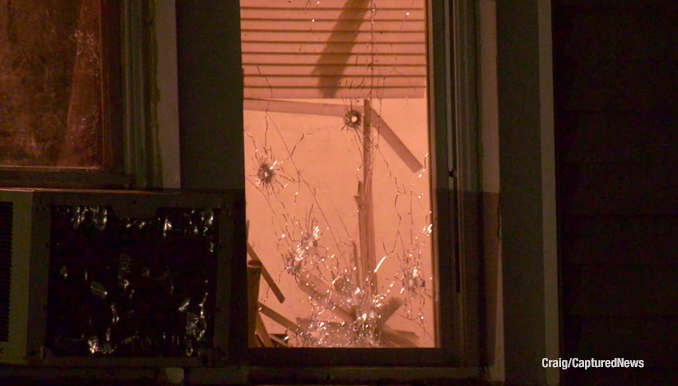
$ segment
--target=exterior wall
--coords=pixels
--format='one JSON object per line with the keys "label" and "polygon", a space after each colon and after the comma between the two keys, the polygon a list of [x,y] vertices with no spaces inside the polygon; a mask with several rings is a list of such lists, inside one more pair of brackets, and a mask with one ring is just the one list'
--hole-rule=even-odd
{"label": "exterior wall", "polygon": [[667,0],[618,0],[612,1],[554,0],[554,43],[556,118],[562,295],[563,358],[579,358],[644,360],[644,368],[621,368],[569,369],[563,372],[563,382],[569,385],[592,384],[677,384],[678,376],[675,360],[678,356],[678,313],[676,309],[678,286],[678,268],[675,257],[678,235],[678,219],[676,167],[678,145],[676,101],[678,97],[678,56],[673,42],[678,34],[678,2]]}

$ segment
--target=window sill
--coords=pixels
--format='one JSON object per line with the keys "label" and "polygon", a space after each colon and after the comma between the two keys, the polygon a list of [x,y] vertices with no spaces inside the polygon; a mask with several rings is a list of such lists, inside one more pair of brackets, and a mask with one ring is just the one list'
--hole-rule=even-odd
{"label": "window sill", "polygon": [[52,170],[45,168],[0,168],[0,187],[13,187],[54,188],[91,189],[129,189],[133,187],[134,179],[133,175],[126,175],[121,173],[103,172],[96,170],[80,169]]}
{"label": "window sill", "polygon": [[275,366],[265,367],[255,366],[246,367],[198,368],[190,369],[187,377],[190,383],[203,385],[216,384],[358,384],[431,384],[462,385],[477,384],[479,372],[478,368],[430,367],[415,367],[411,366],[397,367],[336,367],[325,366],[311,367],[293,366],[287,367]]}

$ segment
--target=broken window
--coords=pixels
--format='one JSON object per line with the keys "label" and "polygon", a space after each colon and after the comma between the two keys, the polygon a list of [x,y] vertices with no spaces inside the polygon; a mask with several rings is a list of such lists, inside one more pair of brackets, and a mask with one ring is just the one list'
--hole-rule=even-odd
{"label": "broken window", "polygon": [[0,166],[11,167],[88,168],[100,168],[104,166],[104,95],[105,89],[101,13],[102,8],[98,0],[55,0],[51,1],[33,0],[0,0]]}
{"label": "broken window", "polygon": [[432,243],[431,185],[429,171],[429,132],[427,90],[427,25],[425,0],[241,0],[242,53],[243,57],[246,188],[248,229],[249,343],[253,347],[437,348],[434,262]]}

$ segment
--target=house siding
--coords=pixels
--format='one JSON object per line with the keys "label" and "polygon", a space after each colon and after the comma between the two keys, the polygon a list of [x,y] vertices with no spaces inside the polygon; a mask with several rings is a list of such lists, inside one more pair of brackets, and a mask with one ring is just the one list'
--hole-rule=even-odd
{"label": "house siding", "polygon": [[553,0],[553,31],[560,258],[563,358],[644,359],[645,369],[569,369],[562,372],[564,384],[674,384],[678,378],[675,360],[678,356],[678,290],[678,266],[675,255],[678,233],[678,181],[675,177],[678,164],[678,66],[675,40],[678,35],[678,6],[672,1],[616,1]]}

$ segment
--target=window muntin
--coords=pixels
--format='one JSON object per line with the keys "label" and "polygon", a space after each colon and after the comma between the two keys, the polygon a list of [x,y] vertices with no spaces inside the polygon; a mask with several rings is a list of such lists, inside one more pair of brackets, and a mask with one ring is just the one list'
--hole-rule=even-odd
{"label": "window muntin", "polygon": [[[429,147],[428,104],[426,98],[426,26],[424,1],[242,1],[241,6],[243,57],[245,80],[245,143],[250,260],[261,260],[250,265],[250,280],[251,346],[334,347],[436,347],[433,260],[431,241],[431,189],[427,155]],[[259,276],[266,284],[255,283]],[[368,131],[370,140],[362,143]]]}

